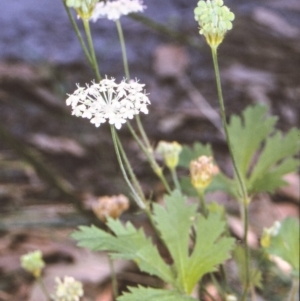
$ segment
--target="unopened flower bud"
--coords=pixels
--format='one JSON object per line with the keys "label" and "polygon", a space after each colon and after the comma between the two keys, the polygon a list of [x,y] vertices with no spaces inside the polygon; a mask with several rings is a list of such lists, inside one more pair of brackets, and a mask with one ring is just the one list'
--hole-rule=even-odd
{"label": "unopened flower bud", "polygon": [[40,277],[42,269],[44,268],[45,264],[45,263],[42,258],[42,254],[41,251],[37,250],[38,251],[31,252],[22,256],[21,257],[21,264],[22,268],[23,268],[37,278]]}
{"label": "unopened flower bud", "polygon": [[273,225],[273,226],[269,228],[265,228],[263,229],[263,233],[260,242],[262,247],[265,248],[269,247],[271,242],[271,238],[278,235],[281,225],[279,221],[276,221]]}
{"label": "unopened flower bud", "polygon": [[106,221],[108,217],[114,218],[114,219],[118,218],[121,214],[129,208],[129,201],[127,197],[123,195],[119,195],[117,196],[106,196],[98,198],[97,203],[96,201],[93,205],[93,211],[100,220],[104,222]]}
{"label": "unopened flower bud", "polygon": [[66,0],[66,5],[75,9],[79,17],[84,20],[89,20],[91,17],[93,13],[95,7],[98,2],[98,0]]}
{"label": "unopened flower bud", "polygon": [[234,14],[230,11],[228,7],[223,6],[223,0],[211,0],[203,1],[205,0],[200,0],[197,5],[194,11],[195,16],[195,20],[199,23],[200,29],[199,33],[204,35],[206,39],[208,44],[212,47],[217,48],[222,41],[225,35],[228,30],[232,29],[232,23],[230,22],[234,20]]}
{"label": "unopened flower bud", "polygon": [[179,157],[180,154],[182,150],[182,146],[178,143],[176,142],[172,142],[160,141],[156,149],[156,152],[162,156],[164,160],[165,163],[169,169],[174,169],[178,165]]}
{"label": "unopened flower bud", "polygon": [[61,278],[56,278],[55,280],[57,284],[55,294],[52,296],[53,300],[58,301],[79,301],[81,296],[82,298],[84,291],[83,293],[82,283],[78,281],[77,281],[72,277],[65,276],[63,280],[59,279]]}
{"label": "unopened flower bud", "polygon": [[190,162],[190,166],[191,182],[195,189],[199,191],[199,190],[203,190],[210,185],[211,182],[213,178],[219,171],[218,167],[212,163],[213,157],[201,156],[196,160],[194,160]]}

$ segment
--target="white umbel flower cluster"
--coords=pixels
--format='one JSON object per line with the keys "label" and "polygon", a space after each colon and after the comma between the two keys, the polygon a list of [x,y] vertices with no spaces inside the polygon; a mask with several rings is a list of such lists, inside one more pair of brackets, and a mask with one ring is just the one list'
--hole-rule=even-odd
{"label": "white umbel flower cluster", "polygon": [[115,0],[117,1],[113,1],[99,2],[96,6],[94,10],[93,14],[91,18],[94,22],[100,18],[106,18],[110,20],[117,21],[123,15],[127,15],[131,13],[144,12],[142,11],[146,8],[141,0]]}
{"label": "white umbel flower cluster", "polygon": [[59,279],[61,278],[56,278],[55,280],[57,284],[56,290],[54,295],[52,296],[55,301],[79,301],[80,299],[83,295],[84,294],[81,282],[77,281],[72,277],[65,276],[63,280]]}
{"label": "white umbel flower cluster", "polygon": [[118,129],[125,123],[127,119],[132,119],[133,117],[141,112],[147,114],[148,110],[147,105],[151,103],[143,90],[144,84],[140,84],[137,80],[128,83],[124,80],[119,84],[115,83],[114,77],[110,79],[106,78],[97,83],[93,83],[85,88],[78,86],[78,89],[66,99],[66,104],[72,106],[72,115],[79,116],[90,119],[90,122],[94,124],[98,127],[107,121]]}

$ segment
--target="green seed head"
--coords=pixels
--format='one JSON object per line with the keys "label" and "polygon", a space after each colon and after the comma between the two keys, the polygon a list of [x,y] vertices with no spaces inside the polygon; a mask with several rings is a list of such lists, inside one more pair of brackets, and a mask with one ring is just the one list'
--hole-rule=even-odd
{"label": "green seed head", "polygon": [[195,16],[195,20],[199,23],[200,29],[199,33],[205,36],[208,44],[212,47],[218,47],[222,41],[225,35],[228,30],[232,29],[232,22],[230,22],[234,20],[234,14],[230,11],[228,7],[223,6],[223,0],[211,0],[203,1],[205,0],[200,0],[197,6],[194,11]]}

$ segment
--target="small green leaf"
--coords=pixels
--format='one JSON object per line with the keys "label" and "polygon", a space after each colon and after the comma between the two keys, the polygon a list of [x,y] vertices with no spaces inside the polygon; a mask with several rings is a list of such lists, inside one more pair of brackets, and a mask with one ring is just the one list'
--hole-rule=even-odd
{"label": "small green leaf", "polygon": [[186,268],[188,276],[186,283],[187,287],[187,292],[191,293],[195,285],[202,277],[204,275],[215,270],[217,265],[222,263],[230,257],[229,252],[233,248],[234,242],[234,238],[222,237],[219,236],[225,231],[225,221],[222,220],[221,214],[216,214],[210,213],[207,219],[200,215],[195,224],[196,238],[195,246],[189,259]]}
{"label": "small green leaf", "polygon": [[147,288],[140,286],[136,288],[130,287],[129,288],[130,293],[125,293],[121,296],[116,299],[119,301],[195,301],[195,299],[188,296],[183,295],[178,292],[169,290],[157,289],[151,288]]}
{"label": "small green leaf", "polygon": [[211,156],[212,154],[211,146],[208,144],[204,145],[198,142],[195,142],[192,147],[190,147],[186,145],[183,146],[182,151],[180,155],[180,158],[178,166],[189,168],[190,163],[191,161],[196,159],[201,156]]}
{"label": "small green leaf", "polygon": [[185,197],[178,191],[174,191],[171,195],[166,195],[164,199],[165,203],[165,208],[158,204],[154,204],[154,219],[165,243],[174,261],[174,266],[176,273],[178,286],[186,292],[185,283],[188,277],[188,272],[185,268],[187,264],[188,256],[189,237],[191,226],[196,215],[196,205],[187,206]]}
{"label": "small green leaf", "polygon": [[111,252],[113,258],[120,258],[135,261],[141,270],[150,274],[158,277],[168,283],[175,285],[175,280],[171,269],[163,260],[159,254],[157,249],[145,235],[142,229],[137,230],[130,222],[127,222],[125,226],[118,220],[109,219],[107,224],[110,229],[114,232],[116,236],[109,234],[102,230],[94,226],[88,227],[85,226],[79,227],[79,231],[73,232],[72,237],[78,241],[78,246],[86,247],[92,250],[106,251]]}
{"label": "small green leaf", "polygon": [[291,265],[293,269],[293,274],[298,275],[299,278],[299,233],[300,229],[299,228],[299,220],[295,218],[286,218],[281,224],[279,232],[276,236],[272,237],[270,246],[266,249],[269,254],[275,255],[280,257]]}

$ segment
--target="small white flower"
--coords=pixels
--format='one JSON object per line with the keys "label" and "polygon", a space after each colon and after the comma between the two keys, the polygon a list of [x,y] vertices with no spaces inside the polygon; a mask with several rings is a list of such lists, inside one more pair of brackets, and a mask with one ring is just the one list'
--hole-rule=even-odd
{"label": "small white flower", "polygon": [[81,296],[82,297],[84,292],[83,291],[82,284],[78,281],[77,281],[72,277],[65,276],[63,280],[59,279],[61,278],[56,278],[55,280],[57,284],[55,294],[52,296],[55,301],[79,301]]}
{"label": "small white flower", "polygon": [[141,112],[148,115],[148,106],[150,102],[147,96],[143,91],[144,84],[140,84],[137,80],[128,83],[124,80],[119,84],[115,83],[114,77],[110,79],[106,78],[97,83],[93,83],[85,88],[80,87],[78,86],[77,90],[66,99],[66,104],[72,106],[72,115],[84,118],[88,118],[97,127],[106,122],[107,121],[118,129],[125,123],[127,119],[132,119],[133,117]]}
{"label": "small white flower", "polygon": [[117,21],[123,15],[127,15],[131,13],[144,12],[142,11],[146,8],[143,4],[142,0],[117,0],[113,1],[99,2],[96,6],[94,10],[93,14],[91,18],[93,21],[97,21],[100,18],[106,18],[110,20]]}

